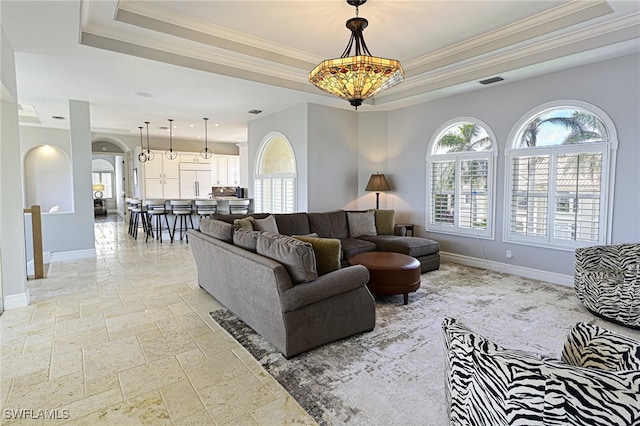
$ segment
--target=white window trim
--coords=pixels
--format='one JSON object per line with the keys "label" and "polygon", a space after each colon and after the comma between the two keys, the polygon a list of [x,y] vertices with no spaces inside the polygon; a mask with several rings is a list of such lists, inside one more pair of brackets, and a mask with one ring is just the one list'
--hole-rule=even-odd
{"label": "white window trim", "polygon": [[[613,122],[607,113],[594,105],[579,100],[559,100],[549,102],[532,109],[521,117],[512,128],[508,136],[506,149],[504,153],[505,163],[503,227],[503,242],[540,247],[547,247],[567,251],[573,251],[579,247],[601,244],[611,244],[611,239],[614,198],[616,161],[618,144],[617,132]],[[587,152],[591,151],[600,146],[598,151],[603,153],[601,190],[603,207],[601,209],[602,220],[600,226],[602,233],[601,242],[582,242],[554,239],[551,233],[553,222],[549,221],[548,234],[546,238],[520,236],[511,236],[510,232],[511,222],[511,202],[512,162],[514,153],[546,155],[543,152]],[[515,146],[516,138],[521,132],[524,126],[533,118],[543,113],[556,108],[582,109],[598,117],[606,127],[609,138],[608,143],[591,143],[574,146],[566,146],[558,145],[546,147],[519,148]],[[555,195],[555,182],[549,182],[549,199]],[[555,160],[549,163],[550,176],[553,176],[552,171],[555,167]],[[554,212],[550,212],[553,220]]]}
{"label": "white window trim", "polygon": [[[425,230],[431,232],[473,237],[491,240],[495,240],[495,228],[496,196],[495,192],[497,175],[495,166],[498,155],[497,139],[491,128],[483,121],[473,117],[458,117],[449,120],[443,124],[434,132],[428,145],[426,160],[427,166],[427,173],[425,223]],[[459,207],[455,209],[453,226],[440,225],[431,223],[431,175],[433,162],[444,160],[454,160],[456,164],[456,183],[454,191],[457,195],[459,174],[460,160],[479,158],[488,159],[488,168],[487,191],[488,195],[487,210],[487,228],[484,230],[460,228],[458,218],[460,211]],[[443,133],[453,125],[462,122],[467,122],[475,124],[483,128],[492,141],[492,149],[487,151],[458,152],[454,153],[435,154],[437,144]]]}

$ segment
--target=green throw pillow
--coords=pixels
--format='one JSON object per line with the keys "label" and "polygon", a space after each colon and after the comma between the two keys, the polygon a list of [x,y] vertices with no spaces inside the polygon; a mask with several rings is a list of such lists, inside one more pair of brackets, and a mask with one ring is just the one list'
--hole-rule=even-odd
{"label": "green throw pillow", "polygon": [[377,235],[394,235],[395,231],[394,229],[395,223],[395,210],[378,210],[374,210],[375,224]]}
{"label": "green throw pillow", "polygon": [[336,270],[340,269],[341,265],[340,261],[341,249],[341,243],[339,239],[322,238],[318,238],[307,236],[294,236],[292,237],[301,241],[310,243],[312,245],[316,261],[318,275],[323,275]]}
{"label": "green throw pillow", "polygon": [[241,229],[249,231],[253,231],[254,229],[254,218],[250,216],[244,218],[234,219],[234,220],[233,224]]}

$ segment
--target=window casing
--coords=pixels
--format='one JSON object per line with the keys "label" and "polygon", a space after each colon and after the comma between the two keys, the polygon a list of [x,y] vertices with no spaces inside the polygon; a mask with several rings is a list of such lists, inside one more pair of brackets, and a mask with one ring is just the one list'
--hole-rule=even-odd
{"label": "window casing", "polygon": [[99,184],[103,184],[105,189],[104,189],[102,198],[107,199],[114,199],[113,190],[114,172],[92,172],[92,185]]}
{"label": "window casing", "polygon": [[427,218],[426,229],[433,232],[441,232],[489,238],[493,237],[494,184],[495,180],[494,166],[496,153],[495,148],[495,138],[485,124],[473,118],[455,119],[445,124],[436,132],[430,144],[429,153],[427,157]]}
{"label": "window casing", "polygon": [[506,154],[507,164],[505,207],[505,241],[570,249],[586,245],[605,244],[610,241],[610,209],[613,203],[609,196],[613,191],[610,177],[615,161],[615,131],[612,123],[603,112],[592,106],[579,102],[559,102],[546,105],[526,115],[509,138],[511,147]]}
{"label": "window casing", "polygon": [[267,137],[257,161],[257,173],[254,177],[254,211],[269,213],[290,213],[295,212],[297,207],[296,198],[296,162],[292,147],[286,138],[280,134],[273,134]]}

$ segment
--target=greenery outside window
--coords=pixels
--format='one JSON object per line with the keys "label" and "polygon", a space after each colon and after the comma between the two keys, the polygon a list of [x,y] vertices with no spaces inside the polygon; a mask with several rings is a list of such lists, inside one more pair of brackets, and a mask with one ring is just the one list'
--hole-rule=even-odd
{"label": "greenery outside window", "polygon": [[584,245],[605,244],[610,240],[609,211],[612,201],[608,195],[613,193],[609,177],[613,171],[614,151],[617,147],[613,124],[605,113],[590,105],[575,101],[547,104],[527,114],[514,129],[510,138],[510,149],[506,152],[507,166],[505,216],[505,241],[573,249]]}
{"label": "greenery outside window", "polygon": [[445,123],[435,134],[430,143],[427,158],[427,220],[426,227],[429,231],[476,236],[489,238],[493,238],[494,174],[494,165],[497,152],[495,148],[495,138],[486,124],[472,118],[460,118]]}
{"label": "greenery outside window", "polygon": [[282,134],[275,133],[268,136],[257,158],[256,174],[254,178],[254,210],[258,212],[273,213],[292,213],[296,211],[296,163],[293,150],[289,142]]}

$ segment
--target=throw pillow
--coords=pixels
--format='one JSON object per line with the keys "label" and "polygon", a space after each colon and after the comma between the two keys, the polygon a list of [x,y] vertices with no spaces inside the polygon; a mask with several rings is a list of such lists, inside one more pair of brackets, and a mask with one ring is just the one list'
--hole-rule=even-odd
{"label": "throw pillow", "polygon": [[270,215],[262,219],[254,219],[253,228],[258,231],[265,231],[270,232],[275,234],[279,234],[277,224],[273,215]]}
{"label": "throw pillow", "polygon": [[368,211],[366,212],[347,212],[347,216],[349,231],[349,236],[352,238],[356,238],[364,236],[376,236],[375,217],[373,211]]}
{"label": "throw pillow", "polygon": [[380,210],[376,209],[373,210],[375,219],[375,224],[377,235],[394,235],[395,231],[395,210]]}
{"label": "throw pillow", "polygon": [[254,230],[254,218],[250,216],[243,218],[234,219],[233,224],[241,229],[252,231]]}
{"label": "throw pillow", "polygon": [[257,241],[258,235],[264,231],[256,231],[239,228],[240,229],[236,229],[233,235],[233,242],[235,246],[239,247],[252,252],[255,253],[257,249]]}
{"label": "throw pillow", "polygon": [[341,243],[339,239],[319,238],[308,236],[294,236],[292,237],[301,241],[310,243],[312,245],[315,257],[318,275],[323,275],[336,270],[340,269],[341,265],[340,261],[341,249]]}
{"label": "throw pillow", "polygon": [[283,265],[289,274],[294,285],[299,283],[312,281],[318,278],[315,256],[311,244],[297,240],[288,236],[274,234],[267,232],[262,232],[257,238],[256,252],[261,255],[276,261]]}
{"label": "throw pillow", "polygon": [[214,219],[209,218],[205,218],[200,221],[200,231],[205,234],[217,239],[228,243],[233,244],[233,235],[235,227],[231,224],[226,222]]}

